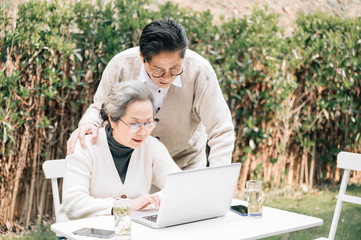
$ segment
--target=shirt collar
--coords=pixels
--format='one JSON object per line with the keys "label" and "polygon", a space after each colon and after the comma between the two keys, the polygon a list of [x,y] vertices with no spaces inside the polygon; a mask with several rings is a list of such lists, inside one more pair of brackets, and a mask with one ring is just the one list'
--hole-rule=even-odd
{"label": "shirt collar", "polygon": [[[138,80],[144,83],[148,82],[153,84],[156,85],[151,79],[146,71],[144,64],[142,63],[141,69],[140,73],[138,77]],[[172,86],[173,85],[177,87],[182,87],[182,82],[180,76],[176,76],[178,77],[172,82]]]}

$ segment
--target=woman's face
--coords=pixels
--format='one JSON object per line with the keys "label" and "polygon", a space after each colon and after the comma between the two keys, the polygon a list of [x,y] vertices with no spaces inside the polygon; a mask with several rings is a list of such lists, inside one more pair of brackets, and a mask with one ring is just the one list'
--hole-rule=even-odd
{"label": "woman's face", "polygon": [[128,127],[131,124],[138,123],[145,124],[153,121],[153,106],[151,101],[137,101],[128,105],[125,115],[120,120],[116,122],[110,121],[111,125],[113,129],[113,135],[114,139],[124,146],[129,147],[135,149],[139,147],[144,142],[151,132],[153,128],[146,129],[143,124],[138,131],[135,131]]}
{"label": "woman's face", "polygon": [[[179,69],[183,67],[183,60],[180,56],[180,51],[174,51],[172,52],[162,52],[152,57],[152,60],[149,62],[145,62],[144,65],[147,72],[152,81],[160,88],[168,88],[177,77],[171,74],[171,72],[176,73]],[[164,75],[162,77],[156,78],[152,75],[158,72],[164,72]],[[144,62],[144,58],[141,54],[142,61]]]}

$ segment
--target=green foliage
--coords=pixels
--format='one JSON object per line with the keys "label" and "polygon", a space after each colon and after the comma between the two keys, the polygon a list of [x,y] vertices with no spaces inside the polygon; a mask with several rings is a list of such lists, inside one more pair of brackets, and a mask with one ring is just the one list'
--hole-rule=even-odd
{"label": "green foliage", "polygon": [[[4,144],[10,140],[14,142],[15,140],[13,136],[13,132],[19,131],[19,129],[24,123],[25,118],[27,114],[26,112],[17,108],[20,102],[19,98],[27,98],[29,94],[29,90],[22,86],[18,87],[20,82],[21,82],[21,78],[18,72],[14,72],[10,77],[6,77],[3,72],[0,72],[0,89],[3,91],[0,91],[0,106],[5,106],[0,109],[0,122],[2,125],[0,128],[1,139]],[[12,120],[9,119],[9,115],[12,116]],[[5,153],[8,153],[9,149],[6,149]]]}
{"label": "green foliage", "polygon": [[[277,144],[277,155],[287,154],[298,151],[301,157],[303,148],[311,154],[312,146],[316,144],[320,165],[329,164],[334,168],[335,154],[342,150],[359,151],[360,141],[360,110],[361,64],[360,57],[361,19],[344,19],[319,13],[307,16],[300,15],[296,22],[296,29],[292,37],[286,39],[282,35],[282,30],[278,26],[278,16],[268,12],[267,7],[263,8],[255,8],[251,14],[240,19],[233,19],[224,23],[216,29],[214,41],[210,44],[207,56],[215,69],[236,123],[237,142],[241,155],[251,153],[255,155],[260,152],[270,141]],[[277,158],[269,158],[273,165],[277,162]],[[325,175],[325,169],[321,174]]]}
{"label": "green foliage", "polygon": [[[306,92],[308,96],[307,103],[303,108],[299,117],[300,124],[298,131],[302,133],[307,138],[307,132],[313,132],[317,133],[318,139],[318,148],[325,162],[329,162],[335,154],[337,152],[344,149],[359,149],[361,120],[360,115],[361,97],[360,99],[361,75],[361,62],[359,57],[361,52],[361,47],[360,43],[361,35],[361,19],[343,19],[336,17],[331,17],[321,13],[310,16],[300,15],[296,22],[298,27],[293,36],[292,40],[298,48],[298,56],[303,60],[295,72],[298,82],[302,87],[302,91]],[[328,151],[321,151],[326,148]]]}
{"label": "green foliage", "polygon": [[[90,95],[95,90],[105,66],[114,55],[127,48],[137,45],[142,27],[154,19],[172,17],[179,21],[186,29],[189,39],[190,47],[209,59],[215,69],[225,96],[233,114],[239,138],[236,140],[242,152],[256,154],[260,145],[279,135],[278,149],[280,154],[285,153],[293,143],[300,144],[309,151],[314,144],[311,139],[312,133],[317,133],[319,150],[331,146],[332,151],[319,151],[327,154],[319,159],[329,159],[340,149],[353,149],[360,142],[360,74],[361,70],[360,49],[360,18],[353,20],[327,16],[321,13],[307,16],[301,14],[296,21],[296,30],[291,38],[283,38],[283,31],[278,25],[278,15],[269,13],[267,6],[254,8],[252,13],[239,19],[232,19],[219,25],[213,25],[211,12],[191,12],[169,2],[159,6],[159,11],[150,11],[147,7],[148,1],[116,0],[105,5],[99,1],[94,5],[87,1],[78,1],[74,3],[66,4],[61,1],[31,1],[19,6],[16,28],[12,28],[6,11],[2,8],[1,23],[3,33],[0,38],[1,58],[7,74],[0,75],[2,79],[1,88],[2,106],[6,106],[1,112],[2,125],[22,127],[29,112],[24,110],[7,112],[20,101],[26,101],[33,97],[44,98],[42,107],[49,116],[43,117],[36,126],[44,129],[54,125],[57,113],[52,112],[51,107],[61,107],[69,116],[83,110],[84,104],[91,101]],[[38,79],[30,88],[24,82]],[[10,137],[9,133],[2,132],[2,139]],[[14,71],[4,63],[12,63]],[[72,119],[71,127],[79,119]],[[273,163],[278,159],[272,158]],[[337,134],[330,133],[335,130]]]}
{"label": "green foliage", "polygon": [[[258,145],[264,138],[268,138],[270,133],[271,129],[264,129],[260,123],[271,120],[275,117],[274,114],[279,110],[282,99],[288,96],[294,82],[290,79],[286,69],[282,69],[282,64],[285,64],[285,55],[289,51],[289,47],[281,36],[283,31],[277,26],[278,16],[268,12],[267,7],[263,8],[255,8],[250,16],[245,16],[241,19],[234,19],[224,23],[217,29],[216,35],[218,39],[212,45],[211,55],[209,57],[216,71],[231,109],[238,108],[234,112],[237,125],[238,131],[242,131],[242,139],[239,139],[240,144],[248,145],[252,151],[255,150],[254,144]],[[245,148],[245,152],[250,151]],[[243,107],[236,107],[239,105]]]}
{"label": "green foliage", "polygon": [[[1,57],[3,64],[8,59],[17,64],[17,71],[4,78],[23,78],[11,83],[16,94],[10,92],[11,88],[2,90],[2,96],[6,94],[13,96],[19,95],[21,99],[44,96],[45,103],[65,105],[69,113],[82,111],[84,104],[92,100],[80,89],[88,89],[87,93],[94,92],[105,66],[114,55],[127,48],[137,45],[142,27],[154,19],[173,17],[185,27],[189,38],[190,47],[209,59],[215,69],[225,96],[231,109],[240,137],[237,142],[244,153],[256,153],[258,146],[279,134],[284,135],[288,130],[292,132],[291,140],[310,150],[312,132],[316,132],[321,149],[326,146],[330,134],[325,134],[321,131],[335,130],[328,125],[337,126],[338,136],[342,136],[342,145],[336,137],[332,141],[332,155],[340,149],[353,148],[360,140],[360,74],[361,70],[360,49],[360,18],[353,20],[327,16],[321,13],[307,16],[301,14],[296,21],[297,27],[292,38],[283,38],[283,31],[278,25],[278,15],[269,13],[267,6],[254,8],[252,13],[239,19],[232,19],[219,25],[213,25],[211,12],[191,12],[169,2],[159,6],[159,11],[150,11],[147,7],[148,1],[117,0],[104,5],[99,1],[95,6],[85,0],[65,5],[62,1],[32,1],[19,6],[17,28],[12,30],[6,10],[2,9],[1,24],[4,33],[0,39]],[[32,88],[28,88],[23,84],[31,75],[42,79]],[[42,127],[51,126],[55,115],[37,125]],[[280,153],[287,151],[290,143],[281,141],[279,145]],[[18,121],[19,113],[14,113],[14,120],[20,127],[24,122],[25,112],[22,120]],[[9,101],[9,110],[17,101]],[[1,115],[4,120],[7,113],[3,109]],[[291,123],[292,118],[297,118],[297,124]],[[3,84],[7,85],[9,81],[5,80]]]}
{"label": "green foliage", "polygon": [[[300,15],[295,23],[295,33],[289,38],[283,37],[283,29],[278,26],[278,15],[270,13],[266,6],[254,8],[251,14],[214,25],[210,11],[200,12],[189,11],[169,2],[160,5],[157,11],[150,10],[148,0],[114,0],[105,5],[100,0],[94,5],[87,1],[38,1],[32,0],[18,6],[16,27],[6,8],[0,9],[0,160],[0,185],[6,189],[6,194],[11,192],[13,184],[7,184],[14,179],[23,136],[29,140],[24,171],[21,181],[29,181],[33,158],[40,164],[47,158],[63,158],[66,154],[66,142],[70,132],[75,129],[83,113],[91,102],[105,66],[115,54],[137,45],[143,26],[156,19],[171,17],[180,22],[187,32],[190,47],[210,61],[214,68],[225,97],[233,116],[237,138],[234,159],[246,163],[250,158],[255,159],[247,174],[259,179],[265,178],[265,167],[289,164],[288,157],[292,154],[298,162],[304,153],[310,153],[315,145],[317,152],[317,181],[322,182],[335,167],[335,155],[342,150],[360,152],[361,108],[361,19],[344,19],[319,13],[312,15]],[[291,168],[283,168],[282,178],[291,173]],[[272,173],[268,176],[270,181],[277,179]],[[37,141],[41,146],[34,150]],[[261,161],[266,152],[266,161]],[[11,154],[12,161],[7,161]]]}

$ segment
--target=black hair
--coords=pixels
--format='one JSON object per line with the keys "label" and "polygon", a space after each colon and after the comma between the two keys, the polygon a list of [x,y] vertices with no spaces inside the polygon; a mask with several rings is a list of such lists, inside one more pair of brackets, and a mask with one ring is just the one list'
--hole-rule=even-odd
{"label": "black hair", "polygon": [[170,52],[179,51],[181,58],[184,58],[186,49],[188,48],[188,40],[185,33],[184,29],[181,24],[172,19],[163,19],[152,22],[145,26],[142,32],[139,43],[140,51],[143,56],[145,61],[150,62],[153,56],[163,52]]}

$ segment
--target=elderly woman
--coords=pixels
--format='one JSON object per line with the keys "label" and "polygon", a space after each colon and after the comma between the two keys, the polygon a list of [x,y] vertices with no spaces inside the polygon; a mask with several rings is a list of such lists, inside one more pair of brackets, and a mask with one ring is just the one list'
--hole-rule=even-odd
{"label": "elderly woman", "polygon": [[63,210],[69,219],[74,219],[111,214],[114,201],[119,197],[126,196],[131,199],[131,210],[140,210],[151,204],[158,206],[160,202],[159,194],[149,194],[152,184],[162,189],[165,183],[166,177],[169,173],[181,170],[174,162],[163,144],[149,135],[157,123],[154,119],[153,97],[148,87],[140,81],[127,81],[119,84],[111,89],[107,99],[103,106],[101,113],[103,120],[108,120],[109,124],[99,130],[98,139],[95,145],[90,144],[90,135],[86,140],[86,150],[82,149],[78,140],[74,153],[67,156],[63,190]]}

